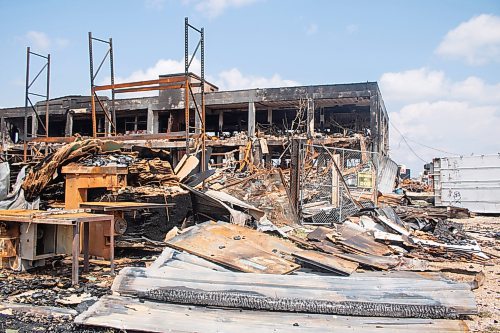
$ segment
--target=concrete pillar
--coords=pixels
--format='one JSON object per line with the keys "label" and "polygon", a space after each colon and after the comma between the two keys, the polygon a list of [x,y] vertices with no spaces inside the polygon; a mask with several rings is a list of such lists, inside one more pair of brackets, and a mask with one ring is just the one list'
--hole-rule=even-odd
{"label": "concrete pillar", "polygon": [[267,110],[267,121],[269,125],[272,125],[272,108],[269,107]]}
{"label": "concrete pillar", "polygon": [[325,119],[325,115],[324,111],[325,113],[324,107],[321,107],[320,110],[320,130],[323,131],[324,131]]}
{"label": "concrete pillar", "polygon": [[371,150],[373,152],[378,152],[379,150],[379,144],[378,121],[379,107],[378,98],[377,94],[372,94],[370,97],[370,132],[372,145]]}
{"label": "concrete pillar", "polygon": [[7,132],[5,118],[1,116],[0,121],[1,141],[2,143],[2,152],[5,148],[5,146],[7,139]]}
{"label": "concrete pillar", "polygon": [[250,101],[248,105],[248,130],[247,134],[249,138],[255,137],[256,118],[256,114],[255,105],[253,101]]}
{"label": "concrete pillar", "polygon": [[151,105],[148,105],[147,114],[147,119],[146,132],[149,134],[153,134],[154,132],[154,113],[153,109]]}
{"label": "concrete pillar", "polygon": [[37,137],[38,129],[38,118],[37,118],[35,113],[33,113],[32,116],[32,129],[31,134],[32,132],[32,137]]}
{"label": "concrete pillar", "polygon": [[69,110],[68,111],[66,114],[65,134],[66,137],[71,137],[73,134],[73,129],[74,115],[73,111]]}
{"label": "concrete pillar", "polygon": [[218,125],[219,135],[222,135],[223,129],[223,120],[224,112],[221,110],[220,109],[218,116]]}
{"label": "concrete pillar", "polygon": [[307,129],[307,137],[309,138],[313,138],[314,136],[314,101],[312,98],[308,98],[307,103],[307,125],[306,123]]}
{"label": "concrete pillar", "polygon": [[159,132],[159,112],[157,111],[153,111],[153,134],[158,134]]}

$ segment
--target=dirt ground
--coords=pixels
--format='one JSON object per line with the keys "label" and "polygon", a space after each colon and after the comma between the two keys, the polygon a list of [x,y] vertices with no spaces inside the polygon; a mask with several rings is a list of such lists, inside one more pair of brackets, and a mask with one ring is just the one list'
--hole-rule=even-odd
{"label": "dirt ground", "polygon": [[489,265],[483,267],[483,271],[485,275],[484,284],[474,291],[478,308],[479,315],[466,320],[471,332],[480,332],[485,333],[500,332],[500,235],[500,217],[486,216],[477,216],[472,218],[456,220],[455,221],[464,224],[464,229],[467,230],[469,235],[477,240],[483,251],[490,253],[491,260]]}

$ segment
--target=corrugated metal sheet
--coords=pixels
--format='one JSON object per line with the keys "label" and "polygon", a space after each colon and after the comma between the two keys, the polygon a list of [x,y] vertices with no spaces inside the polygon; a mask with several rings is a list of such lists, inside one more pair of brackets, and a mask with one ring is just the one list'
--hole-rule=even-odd
{"label": "corrugated metal sheet", "polygon": [[395,180],[397,174],[398,166],[395,162],[388,157],[383,156],[379,158],[378,165],[377,186],[377,190],[384,194],[387,193],[392,193],[394,188]]}
{"label": "corrugated metal sheet", "polygon": [[491,155],[460,157],[447,157],[434,160],[434,180],[435,202],[436,206],[454,206],[467,208],[471,211],[479,213],[500,213],[500,154],[495,155]]}

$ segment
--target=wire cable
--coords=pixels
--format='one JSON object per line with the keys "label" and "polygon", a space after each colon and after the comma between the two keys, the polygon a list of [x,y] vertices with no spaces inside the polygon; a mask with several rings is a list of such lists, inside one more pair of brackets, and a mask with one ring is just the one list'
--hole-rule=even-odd
{"label": "wire cable", "polygon": [[425,163],[429,163],[417,154],[414,150],[410,145],[404,135],[397,129],[393,123],[389,121],[390,123],[397,132],[399,133],[403,140],[406,144],[410,151],[418,158]]}

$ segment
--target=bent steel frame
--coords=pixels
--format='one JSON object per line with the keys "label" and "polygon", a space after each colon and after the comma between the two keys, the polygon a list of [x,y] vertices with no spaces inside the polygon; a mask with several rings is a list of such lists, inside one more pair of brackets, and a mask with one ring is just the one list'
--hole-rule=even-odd
{"label": "bent steel frame", "polygon": [[[24,130],[24,156],[23,158],[25,163],[27,160],[28,140],[38,136],[38,126],[32,126],[31,130],[31,134],[28,134],[28,111],[30,107],[33,112],[33,117],[36,117],[36,125],[41,124],[44,132],[41,136],[49,137],[49,97],[50,75],[50,53],[45,56],[31,51],[30,47],[27,47],[26,77],[25,94]],[[31,55],[47,60],[32,80],[30,77],[30,69]],[[45,94],[37,93],[30,91],[33,85],[44,71],[46,71],[46,87]],[[32,102],[30,96],[35,96],[45,98],[45,118],[43,122],[37,109]],[[32,123],[35,124],[35,119]]]}

